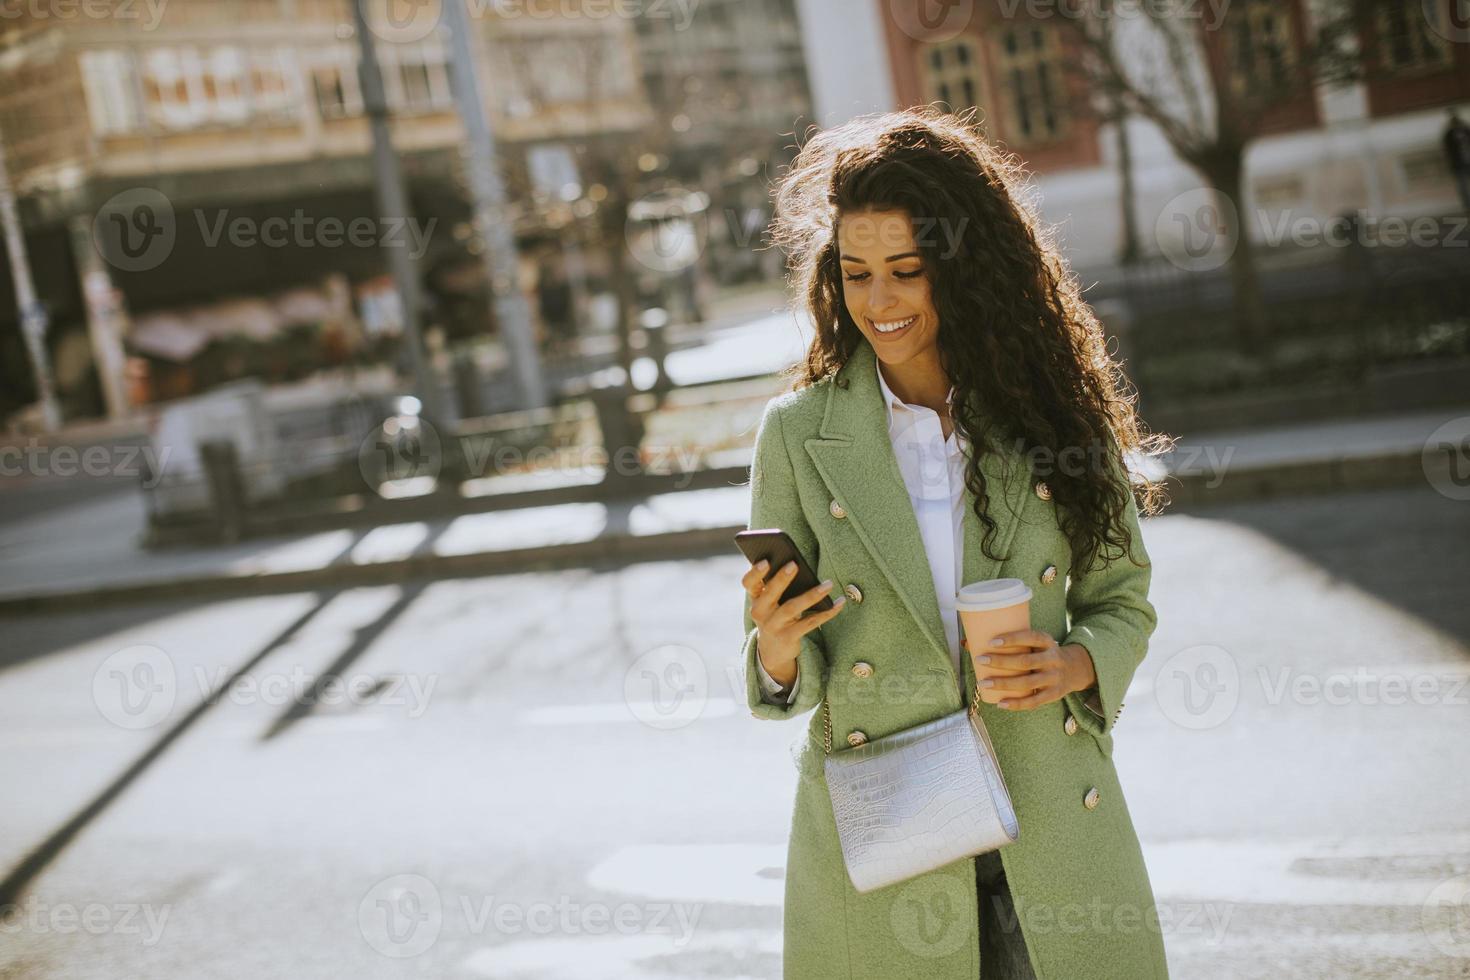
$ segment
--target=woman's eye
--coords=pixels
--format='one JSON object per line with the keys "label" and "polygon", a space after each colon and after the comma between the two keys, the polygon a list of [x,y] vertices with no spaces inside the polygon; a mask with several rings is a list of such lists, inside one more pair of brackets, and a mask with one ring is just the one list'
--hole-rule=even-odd
{"label": "woman's eye", "polygon": [[896,272],[895,276],[902,279],[911,279],[919,277],[923,274],[922,270],[911,272]]}
{"label": "woman's eye", "polygon": [[844,276],[848,282],[859,282],[865,280],[871,274],[867,273],[862,273]]}

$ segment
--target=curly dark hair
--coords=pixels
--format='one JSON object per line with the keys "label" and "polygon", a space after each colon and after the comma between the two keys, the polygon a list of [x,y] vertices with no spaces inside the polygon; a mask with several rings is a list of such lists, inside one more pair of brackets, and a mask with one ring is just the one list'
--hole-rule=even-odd
{"label": "curly dark hair", "polygon": [[[936,343],[941,364],[955,388],[952,422],[973,447],[1015,445],[1049,484],[1078,569],[1085,570],[1116,547],[1131,558],[1133,541],[1123,518],[1133,491],[1142,514],[1158,513],[1166,502],[1161,481],[1145,476],[1133,487],[1123,454],[1153,456],[1171,448],[1169,436],[1145,433],[1135,407],[1137,395],[1106,347],[1104,332],[1030,200],[1031,184],[1018,158],[989,144],[971,114],[953,115],[928,106],[867,116],[810,135],[774,190],[776,208],[768,235],[786,254],[791,286],[803,293],[816,333],[804,359],[782,373],[795,391],[833,375],[865,338],[845,307],[836,228],[843,213],[902,210],[910,218],[940,322]],[[997,525],[988,512],[987,484],[976,453],[967,461],[966,481],[985,532],[982,549],[989,558]],[[1094,461],[1094,465],[1039,468],[1039,459],[1063,460],[1068,447]],[[920,232],[937,221],[949,223],[939,240]]]}

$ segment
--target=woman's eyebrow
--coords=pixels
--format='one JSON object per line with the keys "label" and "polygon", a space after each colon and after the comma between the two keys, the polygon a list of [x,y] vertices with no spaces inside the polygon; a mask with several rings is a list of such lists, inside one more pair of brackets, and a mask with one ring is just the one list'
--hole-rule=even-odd
{"label": "woman's eyebrow", "polygon": [[[919,252],[914,251],[900,253],[886,257],[885,262],[893,262],[902,259],[912,257],[921,257]],[[847,254],[840,254],[840,260],[847,261],[856,262],[860,264],[866,264],[864,260]]]}

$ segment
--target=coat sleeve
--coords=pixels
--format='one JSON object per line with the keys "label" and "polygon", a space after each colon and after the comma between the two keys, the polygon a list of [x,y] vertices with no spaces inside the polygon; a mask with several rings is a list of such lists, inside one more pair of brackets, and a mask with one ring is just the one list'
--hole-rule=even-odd
{"label": "coat sleeve", "polygon": [[[1157,624],[1156,610],[1147,598],[1151,577],[1151,565],[1142,539],[1136,502],[1130,489],[1124,520],[1132,539],[1132,557],[1140,563],[1136,565],[1122,554],[1098,567],[1103,558],[1096,559],[1092,568],[1070,583],[1066,601],[1071,628],[1060,644],[1079,643],[1089,652],[1097,677],[1096,687],[1070,693],[1064,697],[1078,724],[1098,735],[1110,733],[1117,720],[1127,688],[1147,652],[1148,641]],[[1127,480],[1126,472],[1117,470],[1117,478]]]}
{"label": "coat sleeve", "polygon": [[[779,528],[786,531],[808,562],[815,568],[818,560],[816,538],[800,507],[794,471],[783,436],[777,399],[767,405],[757,432],[750,477],[751,509],[749,529]],[[797,664],[798,680],[788,703],[774,703],[763,695],[757,668],[757,629],[751,615],[752,599],[747,593],[743,602],[745,634],[742,650],[743,676],[749,709],[756,718],[783,719],[802,714],[818,705],[825,693],[826,651],[818,629],[809,632],[801,638]]]}

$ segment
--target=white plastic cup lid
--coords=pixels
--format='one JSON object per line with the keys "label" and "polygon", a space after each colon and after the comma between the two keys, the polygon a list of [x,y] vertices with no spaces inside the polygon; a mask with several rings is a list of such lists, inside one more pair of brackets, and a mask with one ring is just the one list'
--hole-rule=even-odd
{"label": "white plastic cup lid", "polygon": [[1029,602],[1032,597],[1032,591],[1023,580],[1014,578],[1003,578],[968,584],[962,587],[956,595],[956,611],[984,612],[1004,608],[1023,602]]}

